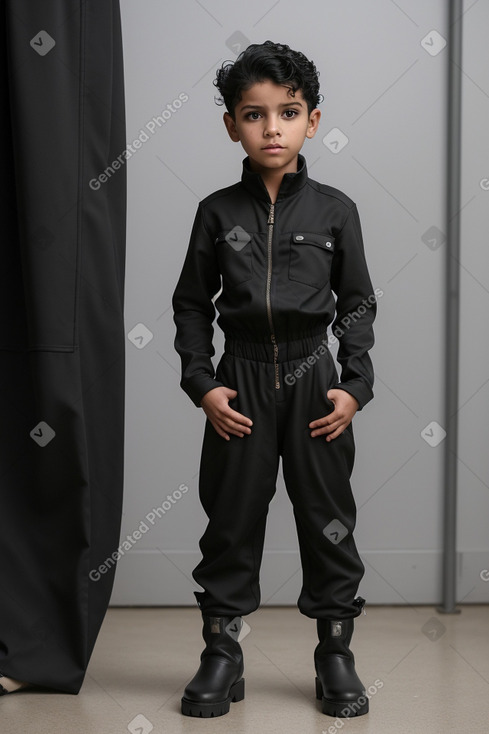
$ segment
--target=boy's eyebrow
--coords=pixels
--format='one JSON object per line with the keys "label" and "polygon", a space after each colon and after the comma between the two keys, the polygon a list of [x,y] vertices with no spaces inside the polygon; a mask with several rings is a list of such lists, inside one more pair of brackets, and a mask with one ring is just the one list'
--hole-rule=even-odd
{"label": "boy's eyebrow", "polygon": [[[302,105],[300,101],[291,101],[286,103],[281,103],[280,102],[279,107],[288,107],[292,105],[297,105],[302,107]],[[265,108],[261,105],[255,104],[257,105],[249,104],[240,108],[241,110],[250,109],[262,109]]]}

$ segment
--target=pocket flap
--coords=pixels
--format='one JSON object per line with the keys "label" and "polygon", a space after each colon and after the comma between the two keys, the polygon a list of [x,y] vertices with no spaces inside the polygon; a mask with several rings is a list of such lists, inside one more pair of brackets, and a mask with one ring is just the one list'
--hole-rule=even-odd
{"label": "pocket flap", "polygon": [[330,235],[325,235],[316,233],[304,232],[294,232],[292,236],[294,244],[304,244],[317,246],[327,251],[334,252],[334,248],[335,238]]}

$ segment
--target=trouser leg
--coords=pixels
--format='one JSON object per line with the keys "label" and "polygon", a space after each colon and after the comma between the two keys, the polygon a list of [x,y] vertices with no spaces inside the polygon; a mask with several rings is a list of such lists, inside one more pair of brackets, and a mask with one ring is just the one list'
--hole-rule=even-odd
{"label": "trouser leg", "polygon": [[[354,600],[364,569],[352,535],[356,519],[356,509],[350,483],[355,451],[353,432],[350,425],[339,437],[327,443],[324,436],[311,438],[308,423],[331,412],[333,406],[326,396],[328,391],[337,381],[336,369],[330,353],[322,357],[292,385],[284,382],[286,392],[283,441],[282,445],[284,478],[287,490],[294,507],[303,571],[303,585],[298,601],[299,611],[312,618],[347,619],[358,615],[358,607]],[[283,364],[284,373],[292,374],[302,360]]]}
{"label": "trouser leg", "polygon": [[195,592],[203,615],[226,616],[247,615],[256,609],[260,603],[259,570],[261,564],[268,506],[274,494],[278,464],[273,385],[273,365],[236,358],[226,353],[218,366],[217,375],[220,382],[238,391],[237,397],[230,403],[232,408],[253,419],[252,434],[241,439],[232,435],[229,442],[219,436],[208,420],[205,431],[200,469],[199,492],[202,505],[209,519],[208,525],[200,543],[203,558],[193,572],[194,579],[204,588],[204,592]]}

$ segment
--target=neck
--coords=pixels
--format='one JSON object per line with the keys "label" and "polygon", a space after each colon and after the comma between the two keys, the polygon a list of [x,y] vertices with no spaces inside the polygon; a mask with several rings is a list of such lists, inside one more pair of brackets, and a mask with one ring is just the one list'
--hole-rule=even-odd
{"label": "neck", "polygon": [[297,159],[297,168],[291,171],[288,166],[274,171],[267,168],[263,171],[261,167],[252,166],[253,161],[248,158],[243,161],[242,182],[249,193],[263,201],[275,203],[279,197],[284,198],[293,195],[303,187],[307,182],[307,168],[305,160],[301,157]]}
{"label": "neck", "polygon": [[272,204],[275,204],[283,177],[287,173],[297,173],[297,159],[293,167],[292,165],[289,170],[285,171],[281,169],[275,171],[269,168],[255,170],[259,173],[262,178],[268,192]]}
{"label": "neck", "polygon": [[283,172],[279,172],[270,174],[269,172],[265,173],[261,171],[261,176],[269,194],[271,202],[274,204],[276,201],[280,187],[283,177]]}

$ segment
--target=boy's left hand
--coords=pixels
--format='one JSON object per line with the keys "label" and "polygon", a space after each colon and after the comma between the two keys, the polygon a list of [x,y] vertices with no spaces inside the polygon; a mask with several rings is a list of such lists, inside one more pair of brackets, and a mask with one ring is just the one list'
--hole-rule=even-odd
{"label": "boy's left hand", "polygon": [[359,406],[358,401],[349,393],[342,389],[332,389],[327,392],[327,398],[334,403],[334,411],[322,418],[313,421],[309,424],[309,428],[313,429],[310,437],[314,437],[326,434],[326,441],[330,441],[338,437],[350,423]]}

